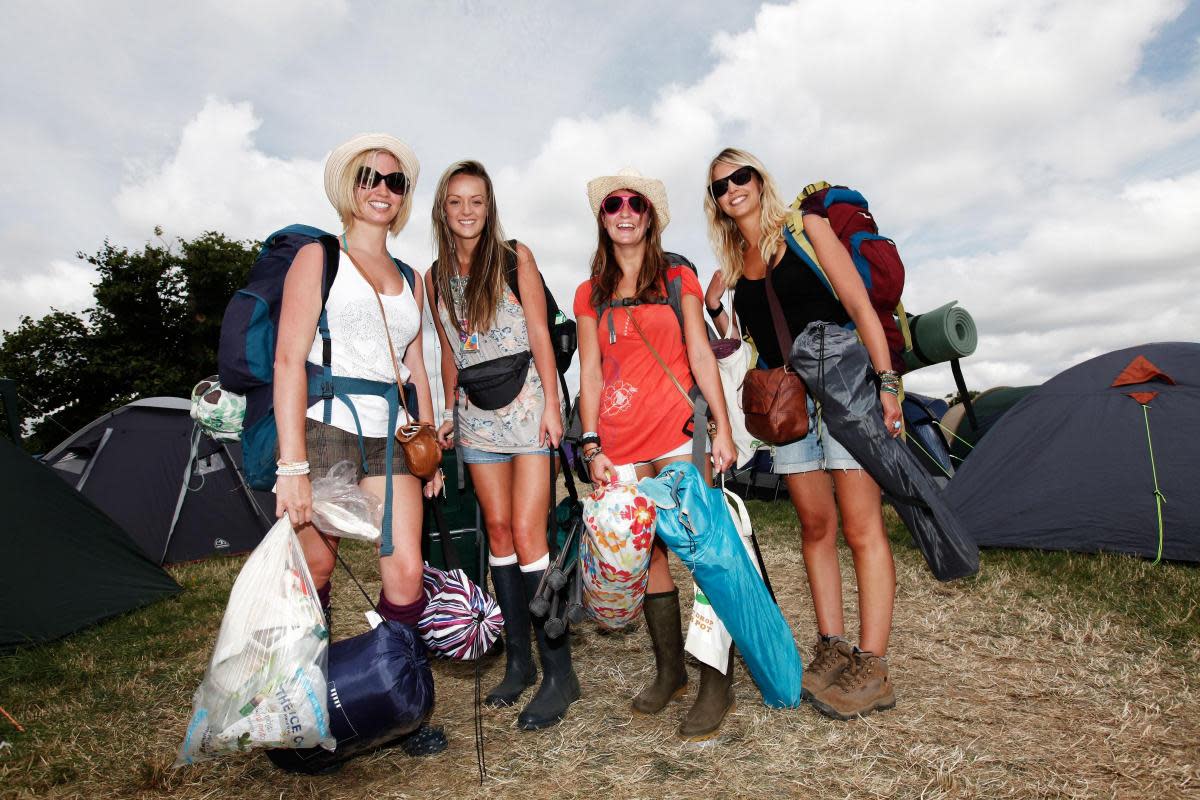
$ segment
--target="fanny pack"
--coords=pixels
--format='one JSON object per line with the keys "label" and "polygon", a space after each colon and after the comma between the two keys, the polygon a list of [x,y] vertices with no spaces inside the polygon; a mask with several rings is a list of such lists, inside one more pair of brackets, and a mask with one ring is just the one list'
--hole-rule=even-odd
{"label": "fanny pack", "polygon": [[506,406],[513,402],[524,385],[532,355],[529,350],[490,360],[461,369],[458,373],[458,384],[466,392],[468,400],[477,407],[484,410],[496,410]]}

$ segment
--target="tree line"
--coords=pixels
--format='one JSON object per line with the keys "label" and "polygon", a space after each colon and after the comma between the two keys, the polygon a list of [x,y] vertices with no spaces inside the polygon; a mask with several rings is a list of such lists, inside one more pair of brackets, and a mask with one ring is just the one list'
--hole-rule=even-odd
{"label": "tree line", "polygon": [[158,396],[188,396],[194,383],[216,373],[219,332],[223,312],[232,294],[245,283],[261,243],[233,240],[218,232],[208,232],[191,239],[164,240],[162,229],[155,228],[156,240],[135,251],[106,241],[95,254],[77,253],[77,257],[95,266],[98,274],[92,306],[80,312],[53,311],[38,319],[22,316],[16,331],[4,331],[0,351],[0,376],[16,381],[20,414],[26,424],[25,448],[33,453],[44,452],[95,418],[136,398]]}

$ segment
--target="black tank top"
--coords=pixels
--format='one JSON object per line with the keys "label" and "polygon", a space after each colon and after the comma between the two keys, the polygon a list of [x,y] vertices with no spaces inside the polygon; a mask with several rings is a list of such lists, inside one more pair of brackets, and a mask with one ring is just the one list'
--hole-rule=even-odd
{"label": "black tank top", "polygon": [[[850,321],[847,312],[811,269],[789,248],[785,248],[784,256],[772,271],[772,283],[781,305],[789,330],[783,333],[789,343],[811,322],[822,321],[843,325]],[[783,367],[785,353],[781,355],[766,294],[765,279],[752,280],[742,276],[735,285],[734,309],[741,325],[753,339],[760,355],[769,368]]]}

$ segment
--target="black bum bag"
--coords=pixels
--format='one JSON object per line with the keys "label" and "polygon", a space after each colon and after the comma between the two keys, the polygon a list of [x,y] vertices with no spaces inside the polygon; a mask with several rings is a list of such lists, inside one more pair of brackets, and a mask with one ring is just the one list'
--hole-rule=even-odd
{"label": "black bum bag", "polygon": [[458,385],[465,390],[469,402],[482,410],[494,410],[502,408],[515,400],[525,382],[532,356],[530,350],[490,360],[458,370]]}

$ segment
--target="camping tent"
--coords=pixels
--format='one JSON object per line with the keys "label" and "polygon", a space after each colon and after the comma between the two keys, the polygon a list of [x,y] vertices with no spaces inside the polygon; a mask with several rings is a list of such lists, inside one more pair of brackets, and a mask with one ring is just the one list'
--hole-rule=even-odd
{"label": "camping tent", "polygon": [[[172,563],[252,550],[274,519],[275,499],[270,492],[252,492],[241,479],[241,453],[237,443],[217,442],[194,428],[187,399],[162,397],[135,401],[101,417],[75,433],[42,458],[56,473],[116,521],[156,564]],[[190,460],[194,441],[196,448],[195,461]]]}
{"label": "camping tent", "polygon": [[1121,553],[1200,562],[1200,359],[1200,343],[1159,343],[1107,353],[1070,368],[1028,394],[1001,418],[952,478],[945,497],[978,545]]}
{"label": "camping tent", "polygon": [[984,391],[974,398],[972,402],[977,428],[972,425],[965,412],[967,407],[961,403],[951,406],[941,419],[941,427],[950,443],[950,451],[953,462],[957,464],[965,460],[977,444],[1014,405],[1035,389],[1036,385],[1015,387],[999,386]]}
{"label": "camping tent", "polygon": [[62,482],[53,472],[7,441],[0,441],[0,502],[8,513],[4,536],[0,538],[0,649],[52,640],[99,621],[151,603],[180,591],[178,584],[159,567],[149,560],[131,538],[86,498]]}

